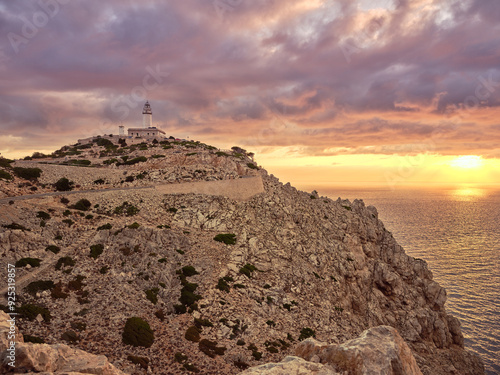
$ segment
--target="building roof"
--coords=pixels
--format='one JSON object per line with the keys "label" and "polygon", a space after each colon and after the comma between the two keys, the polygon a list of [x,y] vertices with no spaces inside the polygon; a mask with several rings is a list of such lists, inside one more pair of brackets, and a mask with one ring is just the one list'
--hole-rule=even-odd
{"label": "building roof", "polygon": [[159,133],[166,134],[164,131],[155,127],[150,127],[146,128],[128,128],[128,131],[137,132],[155,131],[158,131]]}

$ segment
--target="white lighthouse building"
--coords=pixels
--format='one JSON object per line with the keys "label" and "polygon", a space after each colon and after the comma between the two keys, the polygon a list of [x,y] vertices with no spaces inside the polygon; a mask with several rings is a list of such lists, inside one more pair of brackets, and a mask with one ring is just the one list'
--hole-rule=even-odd
{"label": "white lighthouse building", "polygon": [[143,127],[145,128],[149,128],[153,126],[152,117],[152,112],[151,107],[148,101],[146,101],[146,103],[144,105],[142,115],[143,113]]}
{"label": "white lighthouse building", "polygon": [[128,128],[128,137],[130,138],[161,139],[165,139],[165,132],[153,126],[152,117],[152,111],[151,106],[147,100],[144,105],[142,113],[143,115],[143,128]]}

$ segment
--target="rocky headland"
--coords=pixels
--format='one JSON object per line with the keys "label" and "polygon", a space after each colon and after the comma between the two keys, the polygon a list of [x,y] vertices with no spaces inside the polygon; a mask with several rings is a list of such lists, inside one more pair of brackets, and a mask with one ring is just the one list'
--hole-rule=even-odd
{"label": "rocky headland", "polygon": [[[336,200],[300,191],[270,175],[255,163],[252,155],[239,148],[223,151],[198,142],[173,140],[130,145],[100,137],[87,144],[68,145],[50,156],[36,154],[32,160],[0,160],[0,260],[3,278],[7,281],[7,263],[16,264],[16,295],[17,327],[25,338],[18,353],[46,351],[76,358],[75,351],[85,351],[90,360],[128,374],[173,374],[188,373],[213,374],[276,374],[301,373],[324,374],[485,374],[480,358],[465,349],[459,321],[445,312],[446,291],[435,282],[425,261],[409,257],[385,228],[374,206],[366,207],[362,200]],[[79,368],[70,371],[105,375]],[[2,298],[8,290],[0,283]],[[2,308],[8,313],[6,298]],[[4,371],[14,371],[4,363]]]}

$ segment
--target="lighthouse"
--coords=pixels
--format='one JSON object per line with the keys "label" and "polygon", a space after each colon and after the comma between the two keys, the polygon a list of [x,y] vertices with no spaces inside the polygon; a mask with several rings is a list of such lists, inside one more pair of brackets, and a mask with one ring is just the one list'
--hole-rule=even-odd
{"label": "lighthouse", "polygon": [[151,107],[148,101],[146,101],[146,102],[144,105],[142,115],[143,113],[143,128],[149,128],[153,126],[152,119],[152,112]]}

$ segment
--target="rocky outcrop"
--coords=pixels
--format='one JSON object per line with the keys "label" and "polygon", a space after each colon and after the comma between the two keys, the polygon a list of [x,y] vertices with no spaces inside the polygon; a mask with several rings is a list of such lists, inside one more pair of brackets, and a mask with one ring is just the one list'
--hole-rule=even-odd
{"label": "rocky outcrop", "polygon": [[[243,367],[279,362],[288,355],[292,355],[305,334],[335,345],[358,338],[367,328],[384,325],[395,328],[407,344],[424,375],[484,374],[480,358],[463,348],[463,338],[458,320],[448,315],[445,308],[446,291],[435,282],[426,262],[409,257],[379,219],[377,210],[360,201],[336,200],[300,191],[261,170],[248,166],[251,160],[201,147],[183,150],[181,144],[164,150],[165,156],[131,166],[112,167],[122,174],[112,174],[102,187],[187,181],[225,179],[257,173],[261,175],[264,191],[243,202],[198,191],[187,194],[163,194],[156,189],[104,191],[90,195],[83,192],[67,196],[70,203],[62,203],[59,196],[3,204],[0,225],[7,226],[0,235],[0,257],[11,263],[26,257],[41,259],[40,268],[19,267],[16,272],[17,291],[22,304],[35,304],[51,312],[53,320],[40,322],[20,316],[19,325],[23,333],[41,337],[49,344],[58,344],[64,331],[86,324],[78,333],[79,339],[71,345],[87,352],[103,354],[127,372],[158,373],[167,367],[174,374],[196,366],[202,374],[236,375]],[[130,348],[122,343],[122,332],[127,319],[136,316],[146,320],[155,332],[155,341],[150,348]],[[107,168],[70,168],[76,183],[95,185],[92,179]],[[186,333],[194,324],[199,336],[223,354],[215,354],[185,337]],[[70,171],[59,167],[42,165],[47,184]],[[26,288],[32,281],[52,281],[57,288],[30,292]],[[82,198],[88,199],[92,205],[83,213],[70,207]],[[127,359],[129,354],[149,359],[148,370]],[[89,246],[102,245],[102,254],[91,257]],[[226,243],[215,240],[217,234],[235,235]],[[133,151],[154,154],[164,152],[158,147],[150,147],[145,151]],[[42,224],[37,211],[51,214]],[[61,251],[55,254],[45,249],[55,244]],[[184,275],[183,267],[197,269],[190,276]],[[13,222],[20,224],[26,229],[8,228]],[[131,175],[136,177],[133,182],[120,181]],[[124,212],[123,207],[134,207],[133,213]],[[360,347],[353,352],[346,352],[355,359]],[[106,158],[125,156],[106,154]],[[291,360],[290,367],[301,361]]]}
{"label": "rocky outcrop", "polygon": [[357,338],[346,342],[340,345],[325,345],[313,339],[307,339],[296,347],[296,355],[310,361],[318,362],[332,366],[338,372],[346,372],[353,375],[422,375],[422,374],[410,349],[399,334],[394,328],[386,326],[379,326],[365,331]]}
{"label": "rocky outcrop", "polygon": [[15,367],[10,366],[12,353],[7,350],[10,341],[7,336],[11,326],[9,322],[10,318],[8,315],[0,311],[0,361],[3,372],[33,373],[47,372],[55,374],[66,374],[70,373],[75,374],[116,375],[124,375],[123,372],[117,369],[109,362],[105,356],[93,355],[81,350],[72,348],[63,344],[56,344],[52,345],[42,344],[24,343],[22,335],[16,330],[15,359]]}
{"label": "rocky outcrop", "polygon": [[248,369],[241,373],[241,375],[289,375],[293,374],[302,375],[338,375],[338,373],[324,365],[317,363],[308,362],[301,358],[293,356],[287,356],[284,360],[278,363],[270,363],[258,366]]}

